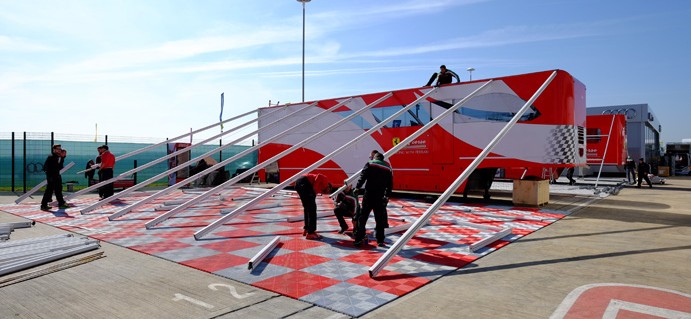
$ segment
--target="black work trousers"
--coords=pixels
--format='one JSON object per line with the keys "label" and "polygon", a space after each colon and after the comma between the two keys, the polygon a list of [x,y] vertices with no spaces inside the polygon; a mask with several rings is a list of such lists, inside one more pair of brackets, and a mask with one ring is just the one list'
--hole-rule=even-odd
{"label": "black work trousers", "polygon": [[383,243],[385,238],[384,230],[388,227],[388,218],[386,208],[387,202],[384,198],[384,193],[375,193],[365,192],[363,199],[361,211],[357,217],[357,223],[354,234],[355,242],[360,241],[366,237],[366,224],[370,214],[373,210],[376,224],[375,227],[375,236],[378,243]]}
{"label": "black work trousers", "polygon": [[[100,188],[99,191],[100,195],[104,198],[111,197],[114,193],[114,187],[113,183],[108,183]],[[101,178],[100,182],[113,178],[113,169],[109,168],[105,168],[100,170],[100,178]]]}
{"label": "black work trousers", "polygon": [[54,192],[59,205],[63,205],[66,203],[63,197],[62,192],[62,179],[60,173],[54,176],[46,175],[47,183],[46,189],[41,202],[41,206],[47,206],[52,200],[52,196]]}
{"label": "black work trousers", "polygon": [[300,177],[296,182],[295,189],[299,196],[303,206],[304,214],[304,225],[303,229],[309,234],[315,233],[317,228],[317,216],[316,193],[315,193],[312,185],[306,177]]}

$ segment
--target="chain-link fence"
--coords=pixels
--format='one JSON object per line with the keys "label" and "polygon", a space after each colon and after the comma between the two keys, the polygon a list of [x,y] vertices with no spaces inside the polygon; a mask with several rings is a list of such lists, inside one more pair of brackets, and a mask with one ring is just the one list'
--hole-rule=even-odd
{"label": "chain-link fence", "polygon": [[[94,160],[98,154],[97,147],[104,144],[109,145],[109,151],[117,157],[161,142],[152,138],[122,137],[105,137],[105,142],[95,142],[93,136],[69,134],[63,134],[39,132],[0,132],[0,190],[18,192],[25,192],[44,180],[43,164],[51,152],[52,145],[59,144],[68,152],[64,165],[74,162],[74,166],[64,173],[62,179],[64,183],[72,182],[78,189],[88,185],[86,175],[76,173],[84,170],[89,160]],[[143,152],[116,162],[114,174],[116,176],[137,167],[153,161],[167,155],[168,149],[166,143]],[[257,165],[257,152],[255,151],[226,165],[225,168],[231,175],[238,169],[248,168]],[[143,181],[168,170],[169,161],[163,161],[149,168],[136,173],[135,181]],[[211,156],[220,162],[251,147],[246,145],[233,145]],[[189,158],[194,158],[220,146],[208,144],[198,146],[191,150]],[[158,183],[168,183],[167,178],[162,178]]]}

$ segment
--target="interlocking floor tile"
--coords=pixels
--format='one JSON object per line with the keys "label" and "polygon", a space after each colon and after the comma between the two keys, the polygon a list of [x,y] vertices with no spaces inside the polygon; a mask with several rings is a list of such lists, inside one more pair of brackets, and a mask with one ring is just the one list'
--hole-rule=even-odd
{"label": "interlocking floor tile", "polygon": [[341,281],[345,281],[356,277],[364,273],[368,273],[368,266],[362,265],[340,260],[329,260],[329,261],[301,269],[302,271],[323,276]]}
{"label": "interlocking floor tile", "polygon": [[369,274],[363,274],[357,277],[347,280],[346,282],[370,288],[376,290],[399,296],[401,296],[414,290],[424,285],[430,281],[427,278],[398,273],[388,270],[382,270],[376,278],[370,278]]}
{"label": "interlocking floor tile", "polygon": [[237,256],[231,254],[225,253],[218,254],[194,259],[190,260],[182,261],[181,264],[212,273],[230,267],[241,265],[245,265],[249,262],[246,258]]}
{"label": "interlocking floor tile", "polygon": [[322,276],[312,274],[300,271],[294,271],[281,275],[277,276],[261,281],[253,283],[255,286],[282,294],[297,299],[328,287],[339,283],[339,281]]}
{"label": "interlocking floor tile", "polygon": [[205,248],[216,250],[222,252],[230,252],[258,246],[259,244],[242,240],[236,239],[232,239],[230,240],[221,241],[200,245]]}
{"label": "interlocking floor tile", "polygon": [[398,296],[385,292],[346,282],[342,282],[335,285],[325,288],[303,297],[301,300],[313,303],[317,305],[356,317],[360,316],[368,312],[397,298]]}
{"label": "interlocking floor tile", "polygon": [[321,257],[307,254],[300,252],[293,252],[288,254],[272,257],[266,260],[266,262],[292,268],[297,270],[323,263],[330,260],[329,258]]}

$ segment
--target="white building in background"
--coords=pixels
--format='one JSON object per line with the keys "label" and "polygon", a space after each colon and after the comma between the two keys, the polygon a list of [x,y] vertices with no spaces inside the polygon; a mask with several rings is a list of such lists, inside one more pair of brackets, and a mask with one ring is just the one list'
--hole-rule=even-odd
{"label": "white building in background", "polygon": [[[586,115],[615,114],[622,114],[626,115],[627,148],[629,156],[637,162],[639,158],[644,158],[651,166],[653,173],[657,174],[657,166],[663,152],[660,140],[660,135],[662,131],[662,127],[658,119],[648,104],[633,104],[629,105],[623,105],[586,107]],[[624,173],[623,167],[612,167],[603,168],[603,172],[614,173],[619,172]]]}

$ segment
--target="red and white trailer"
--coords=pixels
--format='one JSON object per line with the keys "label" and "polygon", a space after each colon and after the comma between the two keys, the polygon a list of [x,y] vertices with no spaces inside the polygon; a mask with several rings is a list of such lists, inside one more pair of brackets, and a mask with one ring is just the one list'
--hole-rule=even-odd
{"label": "red and white trailer", "polygon": [[[416,131],[424,127],[427,131],[387,159],[394,169],[394,190],[406,191],[440,192],[445,190],[480,153],[554,72],[554,70],[445,85],[439,88],[396,119],[386,119],[434,88],[426,87],[315,101],[311,108],[294,116],[285,116],[306,104],[284,105],[259,109],[260,118],[258,140],[259,144],[300,123],[306,118],[348,100],[344,104],[314,123],[302,125],[259,149],[259,163],[265,161],[390,93],[383,101],[349,121],[323,134],[318,138],[267,166],[267,174],[275,177],[275,182],[282,182],[383,121],[388,121],[384,127],[360,140],[345,152],[341,152],[314,171],[325,174],[335,186],[359,171],[367,160],[371,150],[388,151]],[[544,172],[586,165],[585,129],[586,125],[585,86],[565,71],[557,70],[554,78],[515,125],[476,169],[503,169],[504,177],[517,179],[531,176],[546,179]],[[475,95],[450,115],[429,128],[425,125],[479,88]],[[282,123],[263,129],[265,125],[279,119]],[[463,192],[463,185],[456,192]]]}
{"label": "red and white trailer", "polygon": [[597,172],[601,165],[608,166],[615,166],[620,167],[622,171],[627,157],[626,130],[626,118],[624,114],[588,115],[586,127],[587,151],[586,155],[588,164],[591,171]]}

